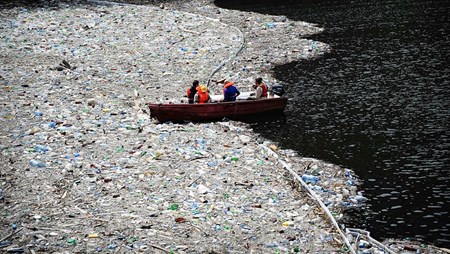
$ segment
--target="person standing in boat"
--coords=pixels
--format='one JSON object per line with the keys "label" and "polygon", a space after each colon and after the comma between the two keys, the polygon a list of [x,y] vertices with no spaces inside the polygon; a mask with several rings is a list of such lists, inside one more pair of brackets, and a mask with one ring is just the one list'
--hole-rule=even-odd
{"label": "person standing in boat", "polygon": [[224,98],[223,101],[235,101],[237,96],[241,95],[240,94],[240,91],[234,86],[235,84],[235,82],[229,81],[225,81],[224,84],[223,90],[223,94]]}
{"label": "person standing in boat", "polygon": [[264,83],[262,78],[260,77],[255,79],[255,83],[254,87],[256,90],[256,99],[264,99],[268,97],[268,88],[266,84]]}
{"label": "person standing in boat", "polygon": [[197,92],[194,97],[194,102],[197,103],[201,103],[199,104],[210,102],[211,100],[211,96],[210,98],[209,94],[207,90],[207,87],[204,85],[197,87]]}
{"label": "person standing in boat", "polygon": [[189,88],[187,90],[188,103],[190,104],[194,103],[194,98],[197,92],[197,87],[199,86],[199,82],[198,80],[194,80],[192,86]]}

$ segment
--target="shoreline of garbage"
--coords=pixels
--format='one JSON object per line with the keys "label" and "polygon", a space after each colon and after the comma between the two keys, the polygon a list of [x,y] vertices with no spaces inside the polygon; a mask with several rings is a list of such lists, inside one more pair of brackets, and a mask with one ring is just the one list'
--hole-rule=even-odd
{"label": "shoreline of garbage", "polygon": [[[240,90],[251,89],[254,78],[260,76],[268,82],[275,82],[270,72],[273,65],[301,58],[313,58],[329,50],[329,46],[298,37],[322,31],[319,27],[281,17],[219,9],[207,1],[174,3],[173,10],[168,2],[160,6],[112,5],[92,1],[76,4],[61,3],[59,7],[29,9],[20,7],[2,10],[0,32],[1,54],[0,81],[2,106],[0,123],[1,153],[0,196],[2,219],[0,249],[8,253],[115,253],[132,252],[169,253],[304,253],[315,252],[328,253],[351,252],[320,207],[285,169],[290,168],[320,196],[334,218],[339,219],[343,208],[360,205],[365,199],[357,190],[358,181],[351,170],[310,158],[299,158],[295,152],[282,149],[252,132],[248,125],[238,122],[160,124],[150,118],[146,104],[151,101],[170,102],[184,101],[183,95],[192,78],[206,83],[211,76],[236,80]],[[387,253],[368,241],[347,235],[355,248],[366,253]],[[409,245],[409,251],[425,250],[428,246]],[[389,248],[405,251],[405,245],[396,243]],[[219,94],[221,88],[212,86],[210,90]]]}

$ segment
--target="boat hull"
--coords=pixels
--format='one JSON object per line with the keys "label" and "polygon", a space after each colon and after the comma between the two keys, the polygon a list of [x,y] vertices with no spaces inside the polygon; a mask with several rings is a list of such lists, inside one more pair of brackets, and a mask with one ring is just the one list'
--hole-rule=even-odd
{"label": "boat hull", "polygon": [[217,102],[201,104],[148,104],[151,117],[156,119],[161,123],[170,121],[174,122],[189,121],[212,121],[221,120],[225,118],[236,120],[244,119],[248,117],[265,114],[283,112],[287,104],[288,98],[284,97],[274,98],[256,100],[247,100],[231,102]]}

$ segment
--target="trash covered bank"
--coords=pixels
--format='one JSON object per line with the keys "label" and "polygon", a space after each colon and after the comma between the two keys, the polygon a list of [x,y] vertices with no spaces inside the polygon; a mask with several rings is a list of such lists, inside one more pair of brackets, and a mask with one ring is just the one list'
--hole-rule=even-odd
{"label": "trash covered bank", "polygon": [[[256,136],[246,125],[236,122],[193,124],[158,124],[149,117],[145,103],[159,101],[182,101],[185,90],[193,78],[206,82],[214,69],[228,59],[233,65],[217,74],[241,81],[242,89],[251,78],[264,75],[263,60],[252,61],[244,54],[237,59],[230,58],[242,45],[245,36],[240,31],[217,20],[200,15],[151,7],[89,4],[62,5],[58,8],[17,8],[2,10],[0,28],[0,87],[1,91],[0,132],[1,148],[0,198],[1,222],[0,249],[8,253],[119,253],[134,252],[165,253],[226,253],[337,252],[345,250],[345,245],[321,209],[305,192],[299,191],[298,184],[286,171],[280,160],[287,162],[319,194],[338,220],[342,206],[358,205],[362,198],[356,191],[357,182],[351,171],[311,159],[300,158],[290,151],[280,150],[277,146]],[[298,23],[292,22],[287,27],[301,29]],[[233,61],[248,61],[245,67]]]}

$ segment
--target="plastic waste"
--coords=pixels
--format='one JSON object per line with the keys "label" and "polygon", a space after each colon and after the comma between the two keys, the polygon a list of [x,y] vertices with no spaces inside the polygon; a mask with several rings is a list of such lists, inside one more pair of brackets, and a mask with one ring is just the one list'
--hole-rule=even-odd
{"label": "plastic waste", "polygon": [[7,241],[3,241],[1,242],[0,243],[0,248],[2,248],[6,247],[13,244],[11,243],[13,242]]}
{"label": "plastic waste", "polygon": [[40,153],[44,153],[50,150],[49,149],[49,148],[45,146],[41,145],[35,145],[34,148],[35,151]]}
{"label": "plastic waste", "polygon": [[217,161],[211,161],[207,162],[208,167],[213,167],[217,166]]}
{"label": "plastic waste", "polygon": [[6,251],[6,253],[23,253],[26,251],[22,248],[18,247],[14,247],[12,248],[8,248]]}
{"label": "plastic waste", "polygon": [[268,22],[267,24],[266,22],[266,27],[269,28],[274,28],[277,26],[272,22]]}
{"label": "plastic waste", "polygon": [[68,238],[67,241],[68,244],[71,245],[76,245],[77,243],[76,239],[72,238]]}
{"label": "plastic waste", "polygon": [[268,242],[270,243],[266,243],[265,246],[269,248],[275,248],[279,246],[279,244],[278,243]]}
{"label": "plastic waste", "polygon": [[36,160],[33,159],[29,161],[29,164],[34,167],[45,168],[46,166],[47,165],[43,162]]}
{"label": "plastic waste", "polygon": [[[4,91],[0,97],[17,101],[17,105],[9,105],[2,111],[2,126],[12,128],[2,134],[2,144],[2,155],[23,164],[41,168],[52,166],[52,170],[38,170],[16,167],[24,177],[35,180],[31,187],[23,185],[16,189],[33,190],[14,209],[31,214],[22,218],[7,208],[0,212],[7,231],[14,222],[56,229],[15,235],[14,240],[41,251],[49,250],[60,253],[125,252],[145,252],[144,243],[153,243],[172,253],[217,252],[244,253],[249,249],[238,239],[248,239],[249,245],[257,245],[261,253],[286,252],[299,245],[306,249],[313,244],[316,232],[310,231],[312,219],[318,231],[323,223],[314,219],[312,204],[307,197],[287,184],[286,172],[274,157],[258,149],[264,143],[247,125],[232,121],[213,123],[177,123],[157,124],[150,118],[146,102],[176,103],[185,94],[179,77],[197,78],[204,82],[214,68],[234,54],[243,41],[235,28],[204,16],[137,6],[105,6],[99,5],[78,8],[44,8],[31,11],[14,10],[14,29],[5,28],[0,35],[3,47],[2,56],[18,58],[25,57],[20,61],[5,59],[0,79]],[[296,41],[289,47],[257,47],[260,39],[270,43],[271,34],[286,32],[285,26],[293,30],[297,39],[299,32],[306,34],[316,26],[280,24],[278,17],[252,16],[244,24],[264,31],[264,36],[251,38],[247,53],[264,57],[240,60],[220,73],[238,82],[241,91],[259,75],[269,84],[278,82],[259,70],[271,68],[266,59],[292,59],[307,51],[310,41]],[[355,193],[347,185],[333,182],[337,170],[318,161],[305,161],[275,144],[268,142],[270,149],[300,169],[311,164],[320,164],[320,175],[324,171],[323,185],[315,187],[319,195],[329,200],[328,204],[339,203],[331,198],[334,185],[348,189],[342,200]],[[13,188],[4,179],[0,186],[5,190],[0,197],[9,198]],[[221,87],[210,86],[211,90],[221,93]],[[9,178],[9,168],[4,176],[2,167],[2,179]],[[63,214],[57,203],[65,205]],[[158,252],[152,247],[146,252]],[[300,52],[291,55],[291,49]],[[27,223],[28,217],[35,221]]]}
{"label": "plastic waste", "polygon": [[301,176],[303,177],[301,177],[304,182],[307,183],[314,183],[314,184],[318,182],[319,180],[320,179],[316,176],[305,174],[303,175]]}
{"label": "plastic waste", "polygon": [[178,210],[179,206],[180,205],[173,203],[175,204],[171,204],[168,209],[168,210],[172,210],[173,211]]}
{"label": "plastic waste", "polygon": [[371,246],[372,245],[368,242],[364,240],[360,240],[358,246],[360,248],[370,248]]}

